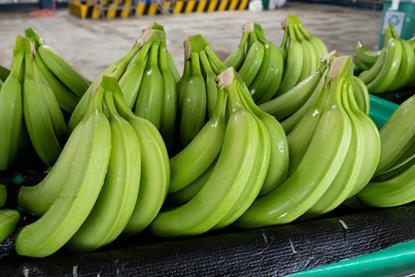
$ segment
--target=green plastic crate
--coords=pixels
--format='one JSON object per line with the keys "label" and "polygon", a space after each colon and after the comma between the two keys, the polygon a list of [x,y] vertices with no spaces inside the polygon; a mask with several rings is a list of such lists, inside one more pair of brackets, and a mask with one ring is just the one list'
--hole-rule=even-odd
{"label": "green plastic crate", "polygon": [[396,8],[392,6],[392,0],[385,0],[383,11],[379,41],[379,49],[382,49],[384,44],[383,37],[384,39],[384,30],[388,24],[392,24],[396,32],[404,39],[408,39],[412,38],[415,34],[415,0],[399,0],[399,4]]}
{"label": "green plastic crate", "polygon": [[379,129],[382,127],[393,113],[399,106],[399,105],[390,101],[381,98],[376,96],[370,95],[370,111],[369,115]]}

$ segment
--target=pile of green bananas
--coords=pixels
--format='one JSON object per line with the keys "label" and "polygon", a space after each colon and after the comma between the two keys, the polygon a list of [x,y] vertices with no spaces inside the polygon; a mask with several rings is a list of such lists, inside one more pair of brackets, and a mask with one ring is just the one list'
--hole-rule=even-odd
{"label": "pile of green bananas", "polygon": [[[0,209],[0,243],[1,243],[13,232],[17,225],[20,219],[20,214],[18,211],[9,209]],[[0,184],[0,208],[4,206],[6,202],[7,198],[7,189],[5,185]]]}
{"label": "pile of green bananas", "polygon": [[233,66],[250,90],[252,97],[256,103],[262,103],[272,99],[277,92],[281,83],[284,67],[284,57],[282,49],[278,48],[270,41],[266,39],[262,28],[259,24],[253,23],[243,25],[243,34],[240,42],[238,46],[234,51],[223,63],[228,67]]}
{"label": "pile of green bananas", "polygon": [[178,116],[177,120],[178,138],[178,148],[182,149],[188,145],[196,136],[205,124],[214,113],[218,91],[218,87],[216,81],[216,77],[225,67],[211,48],[208,42],[204,39],[202,35],[194,35],[187,38],[184,43],[184,68],[182,76],[177,84],[178,96]]}
{"label": "pile of green bananas", "polygon": [[290,171],[287,179],[270,193],[256,200],[246,212],[236,221],[236,226],[248,228],[288,223],[300,217],[304,219],[314,217],[331,211],[348,198],[352,197],[366,185],[374,173],[379,160],[380,152],[380,141],[378,132],[376,127],[369,117],[360,109],[355,98],[355,89],[352,72],[353,68],[352,58],[348,56],[335,58],[330,66],[323,89],[316,104],[305,113],[294,129],[288,136],[290,155]]}
{"label": "pile of green bananas", "polygon": [[151,122],[135,115],[125,101],[117,80],[111,77],[103,76],[91,92],[86,112],[71,134],[59,158],[45,178],[33,187],[21,187],[18,196],[18,204],[27,213],[40,216],[38,220],[24,227],[18,234],[16,240],[16,252],[21,255],[35,257],[44,257],[52,254],[64,246],[69,250],[79,252],[90,251],[110,243],[122,233],[133,234],[139,232],[152,222],[161,207],[168,190],[170,171],[167,151],[160,134]]}
{"label": "pile of green bananas", "polygon": [[97,85],[103,75],[107,75],[117,79],[128,107],[133,110],[136,114],[152,122],[160,131],[169,148],[175,143],[175,131],[177,102],[176,83],[179,78],[179,74],[172,58],[167,50],[165,33],[163,27],[155,22],[150,28],[146,29],[136,41],[127,54],[106,69],[88,89],[86,94],[81,99],[78,105],[71,116],[69,123],[69,127],[72,131],[77,125],[86,111],[91,92]]}
{"label": "pile of green bananas", "polygon": [[210,119],[188,146],[171,160],[172,176],[169,199],[176,206],[160,212],[151,226],[151,231],[158,236],[168,237],[201,234],[211,230],[223,228],[235,222],[249,207],[257,197],[275,189],[286,177],[288,165],[288,149],[285,135],[277,120],[259,109],[249,95],[249,90],[237,75],[233,68],[227,68],[218,77],[220,89],[217,94],[216,106]]}
{"label": "pile of green bananas", "polygon": [[370,93],[381,93],[391,91],[395,91],[415,84],[415,48],[410,41],[400,39],[398,35],[390,24],[385,31],[385,47],[380,51],[369,51],[360,43],[357,44],[355,61],[358,66],[365,70],[359,76],[360,79],[364,81]]}
{"label": "pile of green bananas", "polygon": [[415,95],[408,99],[398,108],[380,131],[380,135],[382,148],[380,160],[375,176],[371,182],[358,194],[358,199],[367,205],[375,207],[391,207],[406,204],[415,200],[415,127],[414,121],[415,115]]}

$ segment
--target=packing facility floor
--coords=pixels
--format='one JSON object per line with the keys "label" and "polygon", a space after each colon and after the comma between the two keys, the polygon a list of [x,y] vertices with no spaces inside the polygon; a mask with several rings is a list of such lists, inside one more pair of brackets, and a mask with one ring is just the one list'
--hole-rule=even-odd
{"label": "packing facility floor", "polygon": [[142,30],[156,20],[166,27],[169,48],[181,70],[183,62],[183,41],[187,36],[199,33],[203,34],[220,57],[224,58],[235,48],[241,38],[241,28],[243,24],[254,21],[262,24],[268,38],[279,45],[283,34],[279,23],[290,13],[298,15],[308,30],[325,41],[330,50],[337,50],[339,54],[353,54],[354,47],[357,40],[361,40],[370,47],[374,47],[377,43],[381,13],[373,11],[359,10],[334,6],[310,4],[290,3],[284,7],[273,11],[255,12],[246,11],[206,13],[201,14],[148,16],[114,20],[81,20],[72,16],[65,10],[60,10],[52,17],[33,19],[22,13],[0,12],[0,64],[9,66],[11,62],[12,48],[16,36],[23,33],[25,28],[33,27],[40,33],[47,43],[91,79],[95,78],[104,68],[126,53]]}

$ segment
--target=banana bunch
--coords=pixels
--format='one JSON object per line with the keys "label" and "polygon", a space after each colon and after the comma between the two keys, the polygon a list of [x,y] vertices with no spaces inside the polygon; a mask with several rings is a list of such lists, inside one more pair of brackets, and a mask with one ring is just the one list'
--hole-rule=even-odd
{"label": "banana bunch", "polygon": [[375,207],[392,207],[409,203],[415,200],[415,193],[414,189],[415,181],[415,125],[413,121],[415,117],[415,95],[403,102],[380,131],[381,145],[382,147],[380,159],[375,176],[371,182],[357,195],[359,200],[367,205]]}
{"label": "banana bunch", "polygon": [[34,61],[39,72],[39,77],[45,85],[49,87],[54,94],[61,108],[69,114],[73,111],[79,100],[83,95],[90,84],[90,81],[68,63],[57,53],[53,49],[49,47],[36,31],[31,28],[25,30],[26,37],[32,41],[35,47],[33,51]]}
{"label": "banana bunch", "polygon": [[[326,77],[326,81],[315,107],[309,110],[295,127],[302,126],[301,138],[297,137],[296,145],[290,144],[290,172],[288,178],[281,184],[265,196],[258,198],[242,216],[237,221],[235,225],[244,228],[249,228],[279,224],[289,223],[300,217],[307,218],[318,216],[334,209],[366,184],[372,176],[378,163],[380,150],[379,136],[376,127],[366,114],[361,111],[355,99],[352,70],[353,66],[351,57],[345,56],[333,59]],[[291,163],[291,158],[297,161],[295,165]]]}
{"label": "banana bunch", "polygon": [[238,46],[234,51],[223,63],[228,67],[233,66],[250,90],[252,97],[256,103],[263,103],[273,98],[279,89],[282,79],[284,67],[283,49],[278,48],[270,41],[266,39],[262,28],[259,24],[253,23],[243,25],[243,34],[240,42]]}
{"label": "banana bunch", "polygon": [[[412,85],[415,80],[415,49],[409,41],[401,40],[390,24],[385,31],[385,47],[380,52],[376,58],[376,60],[371,66],[367,66],[368,69],[362,72],[359,77],[366,85],[370,93],[381,93],[389,91],[393,91]],[[354,60],[359,61],[359,57]],[[357,63],[360,67],[360,62]]]}
{"label": "banana bunch", "polygon": [[309,34],[297,17],[293,15],[289,15],[282,24],[284,31],[283,39],[280,46],[284,54],[284,70],[282,80],[278,91],[276,95],[282,95],[288,91],[315,71],[319,64],[320,59],[327,54],[327,49],[324,43],[318,38]]}
{"label": "banana bunch", "polygon": [[81,252],[90,251],[108,244],[114,240],[123,232],[133,234],[139,232],[152,222],[161,207],[167,193],[170,175],[167,151],[159,133],[152,123],[135,115],[130,109],[124,99],[117,79],[107,76],[103,76],[91,92],[85,114],[70,136],[59,158],[47,175],[40,183],[31,187],[21,187],[18,196],[18,204],[26,212],[40,217],[37,221],[24,227],[18,234],[16,240],[16,251],[19,255],[34,257],[44,257],[52,254],[64,246],[71,251]]}
{"label": "banana bunch", "polygon": [[[249,207],[258,195],[274,188],[285,178],[288,162],[288,152],[285,135],[278,122],[271,116],[261,111],[255,104],[249,94],[249,91],[232,67],[222,72],[218,77],[220,88],[217,93],[216,103],[212,116],[197,135],[184,150],[171,159],[172,173],[172,183],[169,197],[177,207],[163,211],[157,216],[151,226],[151,231],[158,236],[167,237],[202,234],[210,230],[223,228],[235,222]],[[228,113],[225,118],[225,109]]]}
{"label": "banana bunch", "polygon": [[[169,148],[171,148],[175,141],[177,100],[176,86],[179,76],[176,66],[170,54],[167,50],[165,34],[163,27],[158,24],[153,24],[150,28],[145,30],[137,40],[127,54],[106,69],[88,89],[88,92],[92,91],[104,74],[114,78],[119,82],[123,95],[128,107],[133,110],[138,115],[150,121],[159,129]],[[72,131],[79,122],[85,112],[91,93],[86,93],[81,99],[79,104],[74,111],[69,122],[69,126]]]}
{"label": "banana bunch", "polygon": [[178,99],[178,116],[177,120],[178,138],[178,148],[182,149],[188,145],[196,136],[201,130],[209,119],[213,114],[215,109],[217,96],[219,89],[216,82],[216,77],[225,67],[213,51],[207,41],[200,35],[194,35],[187,38],[184,43],[185,53],[183,73],[177,85]]}
{"label": "banana bunch", "polygon": [[[18,212],[14,210],[6,209],[0,209],[0,243],[1,243],[13,232],[16,227],[17,223],[19,222],[20,216],[19,212]],[[0,207],[3,207],[5,205],[7,198],[7,189],[5,185],[0,184]]]}

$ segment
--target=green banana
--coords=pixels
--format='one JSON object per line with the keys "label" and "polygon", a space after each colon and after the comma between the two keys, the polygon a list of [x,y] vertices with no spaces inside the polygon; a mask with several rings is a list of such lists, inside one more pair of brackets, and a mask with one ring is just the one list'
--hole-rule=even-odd
{"label": "green banana", "polygon": [[308,100],[296,111],[287,118],[282,121],[281,124],[284,130],[288,135],[292,132],[295,127],[305,115],[317,102],[324,89],[324,87],[326,83],[326,76],[328,72],[328,70],[326,70],[323,74]]}
{"label": "green banana", "polygon": [[249,91],[245,88],[241,88],[239,92],[242,99],[247,108],[261,120],[265,126],[271,138],[271,152],[268,171],[262,185],[260,196],[268,193],[274,189],[286,179],[288,171],[289,161],[289,151],[287,138],[283,129],[277,120],[270,115],[264,112],[256,105],[251,97],[250,98]]}
{"label": "green banana", "polygon": [[56,162],[43,180],[34,186],[24,186],[20,187],[17,199],[19,207],[27,213],[37,216],[41,216],[48,211],[57,198],[65,183],[61,180],[67,180],[70,176],[73,161],[77,155],[78,151],[81,147],[81,143],[86,140],[90,134],[86,129],[84,122],[82,122],[75,127]]}
{"label": "green banana", "polygon": [[[265,51],[264,46],[258,41],[254,41],[247,51],[247,54],[245,59],[238,72],[242,79],[248,87],[252,84],[260,69],[264,59]],[[256,33],[252,33],[252,35]]]}
{"label": "green banana", "polygon": [[20,219],[20,215],[18,211],[14,210],[10,210],[4,209],[0,211],[0,243],[2,243],[15,229]]}
{"label": "green banana", "polygon": [[361,41],[356,42],[355,53],[355,61],[362,63],[366,66],[370,68],[375,63],[379,56],[381,52],[382,51],[374,51],[363,45]]}
{"label": "green banana", "polygon": [[168,52],[166,47],[163,43],[160,48],[159,57],[159,61],[160,69],[163,81],[163,107],[161,112],[160,127],[160,131],[169,149],[174,149],[175,142],[176,128],[177,101],[176,80],[174,76],[171,72],[169,68],[168,61]]}
{"label": "green banana", "polygon": [[123,98],[121,90],[114,89],[113,94],[116,107],[119,113],[131,124],[135,131],[140,144],[141,158],[141,169],[140,188],[135,207],[132,215],[123,232],[134,234],[139,232],[146,228],[154,219],[158,213],[163,203],[169,188],[170,171],[168,155],[166,147],[160,134],[153,124],[147,120],[136,116],[128,107]]}
{"label": "green banana", "polygon": [[200,177],[216,159],[220,152],[222,147],[225,130],[225,116],[226,96],[224,93],[220,93],[217,99],[217,103],[213,115],[196,136],[185,148],[172,158],[170,159],[171,175],[169,193],[173,193],[183,189]]}
{"label": "green banana", "polygon": [[408,153],[401,157],[397,163],[392,167],[386,171],[379,175],[372,179],[376,182],[380,181],[383,181],[394,178],[402,173],[407,169],[412,166],[415,162],[415,153],[414,151],[415,143],[413,143],[411,148],[408,152]]}
{"label": "green banana", "polygon": [[136,101],[137,96],[141,86],[144,73],[147,63],[147,55],[151,47],[151,43],[145,43],[135,56],[131,60],[127,68],[120,78],[119,83],[121,89],[124,97],[129,107],[132,109]]}
{"label": "green banana", "polygon": [[259,106],[262,110],[268,113],[273,115],[276,119],[280,120],[286,118],[291,115],[301,107],[310,97],[314,91],[324,74],[328,67],[325,63],[318,69],[305,79],[299,83],[294,87],[284,94],[269,101],[261,104]]}
{"label": "green banana", "polygon": [[7,68],[1,65],[0,66],[0,81],[4,82],[7,78],[10,73],[10,70]]}
{"label": "green banana", "polygon": [[5,185],[1,184],[0,185],[0,207],[3,207],[6,202],[7,198],[7,189]]}
{"label": "green banana", "polygon": [[[222,149],[217,162],[208,180],[201,190],[187,203],[174,209],[162,212],[157,216],[151,226],[151,232],[158,236],[168,237],[200,234],[209,230],[217,224],[234,205],[237,201],[249,180],[251,173],[255,166],[255,159],[260,142],[258,125],[253,115],[245,109],[239,101],[235,103],[231,103],[232,109],[226,128],[224,142]],[[236,84],[233,82],[234,73],[233,69],[229,69],[218,76],[220,86],[225,88]]]}
{"label": "green banana", "polygon": [[210,117],[212,116],[215,109],[217,99],[218,91],[218,87],[216,81],[216,75],[213,71],[208,58],[205,52],[200,50],[199,54],[202,67],[203,70],[205,74],[206,93],[207,99],[207,104],[208,116]]}
{"label": "green banana", "polygon": [[366,86],[363,81],[359,78],[357,77],[353,77],[353,81],[354,91],[353,89],[354,96],[359,107],[361,111],[368,115],[370,111],[370,100],[368,91]]}
{"label": "green banana", "polygon": [[180,75],[177,68],[173,58],[172,57],[170,53],[170,52],[167,51],[167,61],[169,68],[171,74],[172,74],[174,78],[176,83],[179,81],[180,77]]}
{"label": "green banana", "polygon": [[[247,210],[254,201],[260,192],[266,178],[269,167],[271,155],[271,138],[270,133],[261,119],[254,114],[255,119],[257,123],[259,131],[260,141],[256,154],[255,161],[255,165],[251,172],[251,174],[241,194],[235,204],[215,226],[213,229],[218,229],[226,227],[234,222]],[[236,100],[229,100],[234,103],[238,101],[242,102],[246,109],[250,111],[250,106],[242,100],[242,90],[247,89],[241,80],[240,82],[236,77],[234,81],[236,84],[228,87],[228,93],[230,98],[235,97],[240,99]]]}
{"label": "green banana", "polygon": [[245,25],[243,28],[243,32],[242,37],[237,48],[226,58],[223,62],[226,67],[230,67],[232,66],[238,71],[244,60],[246,53],[247,43],[249,35],[249,34],[250,33],[245,31]]}
{"label": "green banana", "polygon": [[379,162],[381,153],[381,142],[378,130],[375,124],[360,108],[352,92],[348,94],[349,99],[349,103],[352,110],[358,118],[363,128],[365,148],[364,158],[365,160],[364,166],[360,168],[359,176],[355,186],[349,194],[349,198],[356,195],[359,192],[368,184],[370,180],[373,176],[375,172]]}
{"label": "green banana", "polygon": [[[43,162],[48,165],[53,165],[62,150],[62,147],[58,137],[63,138],[66,132],[66,128],[62,113],[58,106],[57,111],[57,115],[60,116],[64,126],[58,128],[54,128],[53,119],[55,112],[50,110],[44,95],[50,93],[52,97],[54,97],[53,93],[39,80],[39,75],[34,66],[33,58],[29,48],[25,56],[25,73],[23,89],[23,107],[25,123],[30,140],[36,152]],[[61,126],[60,121],[57,125]],[[54,100],[57,105],[56,99],[52,99]]]}
{"label": "green banana", "polygon": [[397,39],[390,39],[387,43],[385,50],[385,61],[381,69],[376,77],[372,81],[367,84],[368,91],[372,93],[380,93],[386,91],[392,84],[398,73],[402,58],[402,46],[401,42]]}
{"label": "green banana", "polygon": [[25,39],[18,35],[13,52],[13,62],[10,74],[5,81],[0,90],[0,154],[0,170],[7,170],[13,163],[17,155],[19,139],[21,135],[23,117],[22,104],[22,83],[24,67]]}
{"label": "green banana", "polygon": [[26,226],[18,233],[16,240],[16,252],[20,255],[34,257],[44,257],[52,254],[62,247],[72,237],[85,221],[90,213],[97,199],[105,178],[111,150],[111,132],[108,120],[102,110],[102,99],[103,89],[99,88],[95,93],[94,101],[91,103],[90,107],[93,111],[84,123],[88,134],[77,150],[78,152],[72,162],[71,172],[67,179],[60,181],[64,183],[58,197],[46,213],[39,219],[33,223]]}
{"label": "green banana", "polygon": [[347,199],[349,195],[358,182],[360,172],[365,165],[365,157],[366,151],[364,126],[353,112],[349,104],[348,94],[350,89],[351,84],[346,83],[343,84],[342,99],[342,104],[346,111],[351,123],[352,128],[352,132],[350,144],[346,157],[337,175],[327,190],[307,212],[304,217],[315,217],[326,213],[334,209]]}
{"label": "green banana", "polygon": [[[216,164],[217,159],[216,161],[212,162],[208,169],[200,176],[194,181],[183,189],[168,195],[167,198],[168,203],[174,205],[172,206],[177,206],[182,205],[186,203],[192,199],[203,187],[206,183],[210,176]],[[220,92],[223,93],[225,92]]]}
{"label": "green banana", "polygon": [[191,55],[192,71],[191,75],[183,85],[182,89],[183,91],[181,103],[183,104],[180,112],[179,135],[179,142],[182,147],[187,146],[199,132],[205,123],[207,100],[205,82],[201,71],[200,64],[199,53],[194,51]]}
{"label": "green banana", "polygon": [[105,103],[108,111],[111,130],[111,151],[109,164],[104,183],[98,198],[91,212],[88,217],[76,233],[69,241],[66,246],[72,251],[83,252],[93,250],[108,244],[114,240],[121,234],[128,222],[134,210],[139,190],[141,166],[140,149],[138,138],[132,126],[118,114],[111,94],[114,86],[118,87],[117,80],[109,77],[103,76],[102,85],[105,91]]}
{"label": "green banana", "polygon": [[303,49],[299,41],[295,37],[293,26],[288,25],[287,30],[289,38],[289,43],[287,51],[287,56],[285,61],[283,78],[277,96],[285,93],[295,86],[299,81],[303,66],[304,54]]}
{"label": "green banana", "polygon": [[371,67],[367,70],[360,73],[359,77],[366,85],[368,84],[376,78],[385,62],[385,56],[386,52],[384,51],[382,51],[379,56],[379,57],[373,65],[372,67]]}
{"label": "green banana", "polygon": [[86,91],[90,85],[90,81],[75,69],[68,63],[57,53],[47,45],[39,35],[33,29],[29,28],[30,29],[25,30],[26,36],[32,40],[35,44],[38,52],[41,58],[50,71],[68,88],[69,88],[74,95],[80,98]]}
{"label": "green banana", "polygon": [[298,25],[293,25],[294,33],[298,41],[300,41],[301,45],[303,49],[303,64],[301,74],[299,78],[299,81],[303,80],[309,76],[313,72],[314,72],[318,65],[320,58],[316,52],[314,47],[303,35],[299,29]]}
{"label": "green banana", "polygon": [[41,78],[54,94],[61,108],[70,114],[74,110],[78,102],[78,98],[71,93],[53,74],[46,66],[38,54],[34,53],[34,59],[35,66]]}
{"label": "green banana", "polygon": [[335,59],[329,74],[329,94],[327,104],[319,123],[308,148],[302,160],[294,172],[283,183],[270,193],[256,200],[242,217],[240,217],[236,223],[236,227],[249,228],[286,223],[291,222],[303,214],[318,201],[321,196],[328,188],[338,173],[349,148],[351,136],[351,124],[346,113],[341,105],[341,90],[344,80],[338,76],[339,72],[347,70],[352,66],[350,59],[341,57]]}
{"label": "green banana", "polygon": [[148,120],[154,124],[156,128],[159,128],[163,106],[163,81],[161,73],[158,67],[158,52],[160,47],[159,43],[153,43],[150,50],[150,55],[138,95],[135,106],[135,113],[139,116],[144,118]]}
{"label": "green banana", "polygon": [[391,179],[383,181],[377,182],[372,182],[367,185],[358,195],[358,199],[364,203],[370,206],[377,207],[392,207],[409,203],[415,200],[415,194],[414,190],[415,186],[415,163],[403,172],[395,177]]}
{"label": "green banana", "polygon": [[392,115],[380,131],[381,144],[382,148],[381,155],[378,167],[376,171],[375,176],[379,175],[393,166],[398,159],[409,149],[415,137],[415,126],[413,122],[415,107],[415,96],[412,96],[403,103],[400,106]]}

